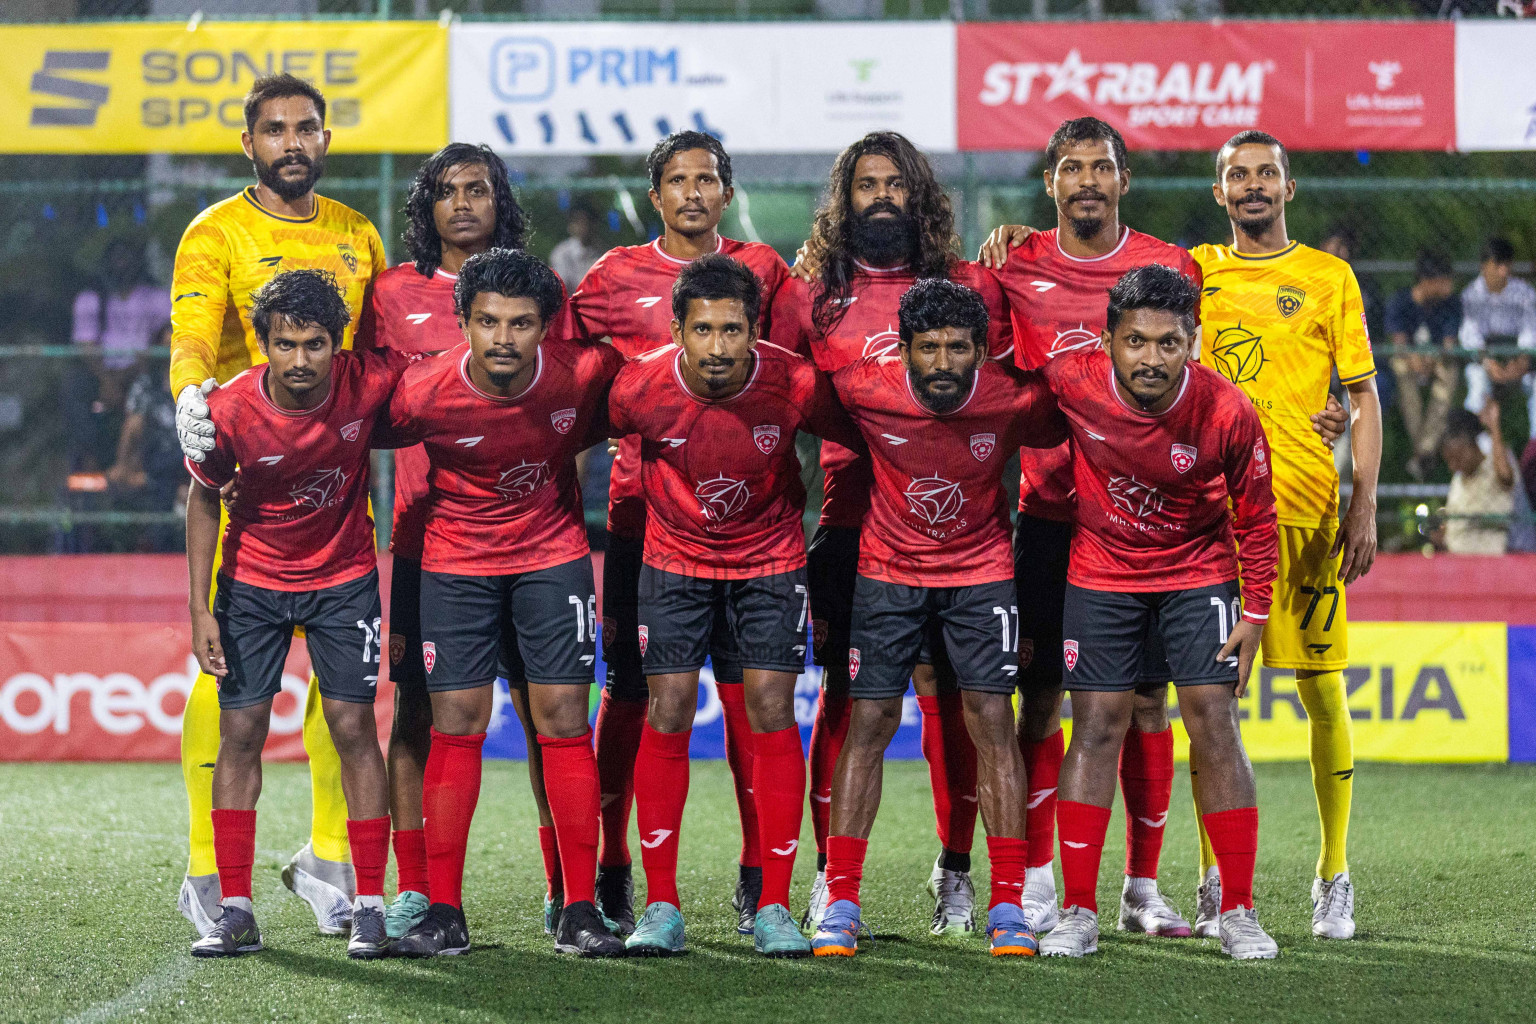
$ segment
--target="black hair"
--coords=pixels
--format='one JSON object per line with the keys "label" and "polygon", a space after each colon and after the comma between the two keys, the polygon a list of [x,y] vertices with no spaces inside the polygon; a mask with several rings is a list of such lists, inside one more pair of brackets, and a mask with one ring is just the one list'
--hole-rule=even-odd
{"label": "black hair", "polygon": [[1512,243],[1506,238],[1499,236],[1489,237],[1485,242],[1481,251],[1481,260],[1485,262],[1490,261],[1501,264],[1509,264],[1514,261],[1515,251]]}
{"label": "black hair", "polygon": [[646,165],[653,189],[659,190],[663,172],[668,162],[680,153],[696,149],[706,150],[715,157],[718,175],[723,188],[730,188],[732,183],[732,171],[730,157],[718,138],[704,132],[692,130],[685,130],[672,133],[659,141],[653,148],[647,158]]}
{"label": "black hair", "polygon": [[1464,408],[1455,408],[1448,413],[1446,426],[1441,438],[1442,443],[1457,438],[1463,439],[1475,445],[1480,435],[1486,428],[1475,414]]}
{"label": "black hair", "polygon": [[985,303],[979,293],[967,287],[943,278],[927,278],[918,281],[904,293],[899,304],[899,337],[909,344],[916,334],[949,328],[969,328],[973,343],[979,347],[987,345],[989,317]]}
{"label": "black hair", "polygon": [[404,209],[407,225],[402,238],[418,273],[430,277],[442,262],[441,239],[436,227],[433,211],[444,175],[454,168],[467,165],[483,165],[493,189],[496,215],[490,248],[521,249],[525,247],[528,231],[528,220],[512,190],[506,165],[488,146],[452,142],[427,159],[418,170],[407,195]]}
{"label": "black hair", "polygon": [[352,316],[334,275],[328,271],[311,268],[304,268],[280,272],[252,294],[250,317],[255,332],[262,342],[267,342],[274,317],[281,317],[289,323],[300,326],[319,326],[327,331],[334,346],[341,343]]}
{"label": "black hair", "polygon": [[1415,262],[1415,282],[1449,277],[1453,277],[1453,269],[1451,261],[1442,253],[1434,251],[1426,251],[1420,253]]}
{"label": "black hair", "polygon": [[1193,282],[1178,271],[1159,264],[1152,264],[1136,268],[1124,274],[1109,292],[1105,327],[1112,334],[1125,312],[1139,309],[1149,309],[1169,312],[1178,316],[1185,329],[1193,336],[1196,326],[1196,311],[1198,307],[1199,290]]}
{"label": "black hair", "polygon": [[1240,132],[1232,137],[1218,150],[1215,160],[1215,172],[1218,180],[1222,179],[1222,166],[1225,154],[1229,151],[1243,145],[1254,144],[1273,146],[1278,150],[1281,168],[1288,181],[1290,177],[1289,156],[1285,146],[1273,135],[1257,129],[1251,129]]}
{"label": "black hair", "polygon": [[467,320],[474,299],[479,293],[488,292],[511,298],[527,298],[536,301],[543,324],[549,324],[562,305],[564,292],[559,279],[545,263],[524,251],[504,248],[493,248],[469,257],[461,267],[455,287],[455,309],[459,318]]}
{"label": "black hair", "polygon": [[299,96],[307,97],[315,104],[323,126],[326,116],[326,101],[320,90],[310,82],[288,73],[259,77],[254,81],[244,100],[244,116],[248,132],[253,132],[263,103],[271,100]]}
{"label": "black hair", "polygon": [[1322,237],[1323,242],[1335,238],[1340,239],[1348,249],[1352,256],[1357,254],[1358,248],[1358,235],[1352,226],[1344,223],[1338,223],[1329,228]]}
{"label": "black hair", "polygon": [[675,319],[680,323],[685,322],[689,303],[695,299],[736,299],[741,302],[748,323],[754,325],[758,323],[761,307],[761,285],[754,273],[742,263],[726,255],[716,253],[706,255],[692,261],[679,273],[673,285],[671,302]]}
{"label": "black hair", "polygon": [[1086,116],[1065,121],[1052,134],[1047,144],[1045,155],[1047,167],[1053,170],[1059,159],[1061,150],[1076,144],[1091,142],[1106,142],[1110,145],[1117,167],[1123,172],[1127,165],[1127,149],[1121,133],[1110,124],[1095,117]]}

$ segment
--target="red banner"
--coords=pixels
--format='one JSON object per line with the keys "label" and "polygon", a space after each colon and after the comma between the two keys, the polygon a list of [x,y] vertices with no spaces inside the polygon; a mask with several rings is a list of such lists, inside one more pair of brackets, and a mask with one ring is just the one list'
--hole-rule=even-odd
{"label": "red banner", "polygon": [[1269,131],[1294,150],[1441,150],[1454,148],[1454,29],[1451,23],[1316,22],[1100,23],[969,23],[958,26],[958,143],[960,150],[1039,150],[1062,121],[1091,114],[1117,127],[1132,149],[1215,149],[1239,131],[1255,127]]}

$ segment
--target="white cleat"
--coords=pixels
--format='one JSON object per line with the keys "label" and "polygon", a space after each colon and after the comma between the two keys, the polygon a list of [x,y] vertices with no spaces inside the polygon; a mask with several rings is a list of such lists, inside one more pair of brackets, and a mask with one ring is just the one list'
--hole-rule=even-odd
{"label": "white cleat", "polygon": [[1096,912],[1075,905],[1061,911],[1059,921],[1049,934],[1039,940],[1039,955],[1046,956],[1082,957],[1097,952],[1099,931]]}
{"label": "white cleat", "polygon": [[819,870],[816,874],[806,913],[802,916],[801,929],[812,932],[819,927],[828,905],[828,890],[825,870]]}
{"label": "white cleat", "polygon": [[1204,879],[1197,888],[1197,917],[1193,928],[1194,936],[1201,938],[1220,938],[1220,930],[1221,880],[1218,868],[1213,866],[1208,870]]}
{"label": "white cleat", "polygon": [[1191,926],[1165,898],[1160,892],[1155,879],[1128,877],[1124,880],[1118,925],[1119,930],[1162,937],[1185,938],[1192,936]]}
{"label": "white cleat", "polygon": [[1273,959],[1279,956],[1278,944],[1259,925],[1255,909],[1238,907],[1219,915],[1219,927],[1222,952],[1238,960]]}
{"label": "white cleat", "polygon": [[976,932],[975,891],[969,872],[945,870],[937,860],[927,884],[927,891],[936,902],[930,930],[934,936],[965,936]]}
{"label": "white cleat", "polygon": [[1055,928],[1060,919],[1055,882],[1051,863],[1042,866],[1027,868],[1026,880],[1021,899],[1021,904],[1027,921],[1039,937]]}
{"label": "white cleat", "polygon": [[218,875],[214,874],[198,876],[185,876],[178,897],[178,910],[194,927],[201,938],[207,938],[212,933],[223,911],[220,901],[221,893]]}
{"label": "white cleat", "polygon": [[1313,910],[1312,931],[1314,937],[1349,940],[1355,935],[1356,927],[1354,916],[1354,894],[1348,871],[1335,875],[1331,881],[1320,878],[1314,879],[1312,891]]}
{"label": "white cleat", "polygon": [[315,855],[311,843],[306,843],[282,870],[281,877],[285,886],[309,904],[315,915],[318,930],[325,935],[342,935],[349,931],[352,920],[352,905],[355,892],[355,874],[351,863],[325,860]]}

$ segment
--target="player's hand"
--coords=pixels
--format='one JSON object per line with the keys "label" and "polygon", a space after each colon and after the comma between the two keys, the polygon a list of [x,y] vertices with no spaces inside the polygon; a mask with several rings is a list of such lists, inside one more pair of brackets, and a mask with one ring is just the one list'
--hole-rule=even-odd
{"label": "player's hand", "polygon": [[228,669],[221,643],[218,621],[208,609],[199,607],[192,610],[193,651],[202,672],[220,678],[228,676]]}
{"label": "player's hand", "polygon": [[179,445],[185,457],[194,462],[201,463],[205,458],[205,453],[213,449],[215,431],[205,397],[218,387],[215,379],[209,378],[200,385],[188,385],[183,388],[177,399],[176,425]]}
{"label": "player's hand", "polygon": [[620,450],[620,441],[617,439],[609,439],[608,448],[608,455],[612,458],[617,458]]}
{"label": "player's hand", "polygon": [[789,276],[797,278],[807,283],[813,283],[817,272],[819,268],[812,264],[809,259],[809,243],[805,242],[797,249],[794,262],[789,268]]}
{"label": "player's hand", "polygon": [[1023,244],[1036,229],[1023,225],[1001,225],[993,230],[982,244],[978,252],[977,261],[988,268],[997,269],[1006,264],[1011,249]]}
{"label": "player's hand", "polygon": [[238,469],[233,478],[220,489],[219,493],[220,499],[226,509],[233,512],[238,502],[240,491],[240,474]]}
{"label": "player's hand", "polygon": [[1215,660],[1219,663],[1226,663],[1236,654],[1238,666],[1238,680],[1234,689],[1235,694],[1239,699],[1245,694],[1253,664],[1258,657],[1264,625],[1241,618],[1232,631],[1227,642],[1217,654]]}
{"label": "player's hand", "polygon": [[1478,419],[1487,430],[1493,435],[1497,435],[1500,424],[1500,407],[1498,402],[1490,397],[1478,415]]}
{"label": "player's hand", "polygon": [[1335,443],[1345,432],[1348,422],[1348,414],[1336,397],[1330,393],[1323,410],[1311,415],[1310,419],[1314,430],[1321,438],[1327,449],[1333,450]]}
{"label": "player's hand", "polygon": [[1363,496],[1357,495],[1352,498],[1349,509],[1339,527],[1329,558],[1340,557],[1338,575],[1342,584],[1347,586],[1370,571],[1377,552],[1376,506],[1373,495],[1369,501]]}

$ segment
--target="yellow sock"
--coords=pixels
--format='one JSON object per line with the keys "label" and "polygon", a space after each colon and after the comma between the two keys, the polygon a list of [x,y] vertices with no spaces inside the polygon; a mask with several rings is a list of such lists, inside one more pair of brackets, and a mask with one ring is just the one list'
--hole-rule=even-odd
{"label": "yellow sock", "polygon": [[181,737],[182,768],[189,809],[189,860],[187,874],[192,876],[213,875],[217,871],[211,818],[213,769],[219,751],[220,731],[220,711],[216,684],[212,676],[200,674],[195,682],[184,709]]}
{"label": "yellow sock", "polygon": [[306,702],[303,732],[304,745],[309,758],[312,792],[312,820],[311,841],[315,855],[325,860],[348,861],[350,856],[347,828],[347,805],[341,785],[339,756],[331,739],[322,709],[318,682],[312,673]]}
{"label": "yellow sock", "polygon": [[1331,671],[1297,679],[1299,695],[1309,719],[1310,753],[1314,788],[1321,826],[1322,846],[1317,868],[1318,876],[1328,880],[1347,869],[1347,837],[1352,799],[1353,758],[1352,751],[1352,728],[1342,671]]}
{"label": "yellow sock", "polygon": [[1198,768],[1194,754],[1191,750],[1189,764],[1195,821],[1200,849],[1199,858],[1199,880],[1203,882],[1208,872],[1216,866],[1215,854],[1203,822],[1203,814],[1200,799]]}

